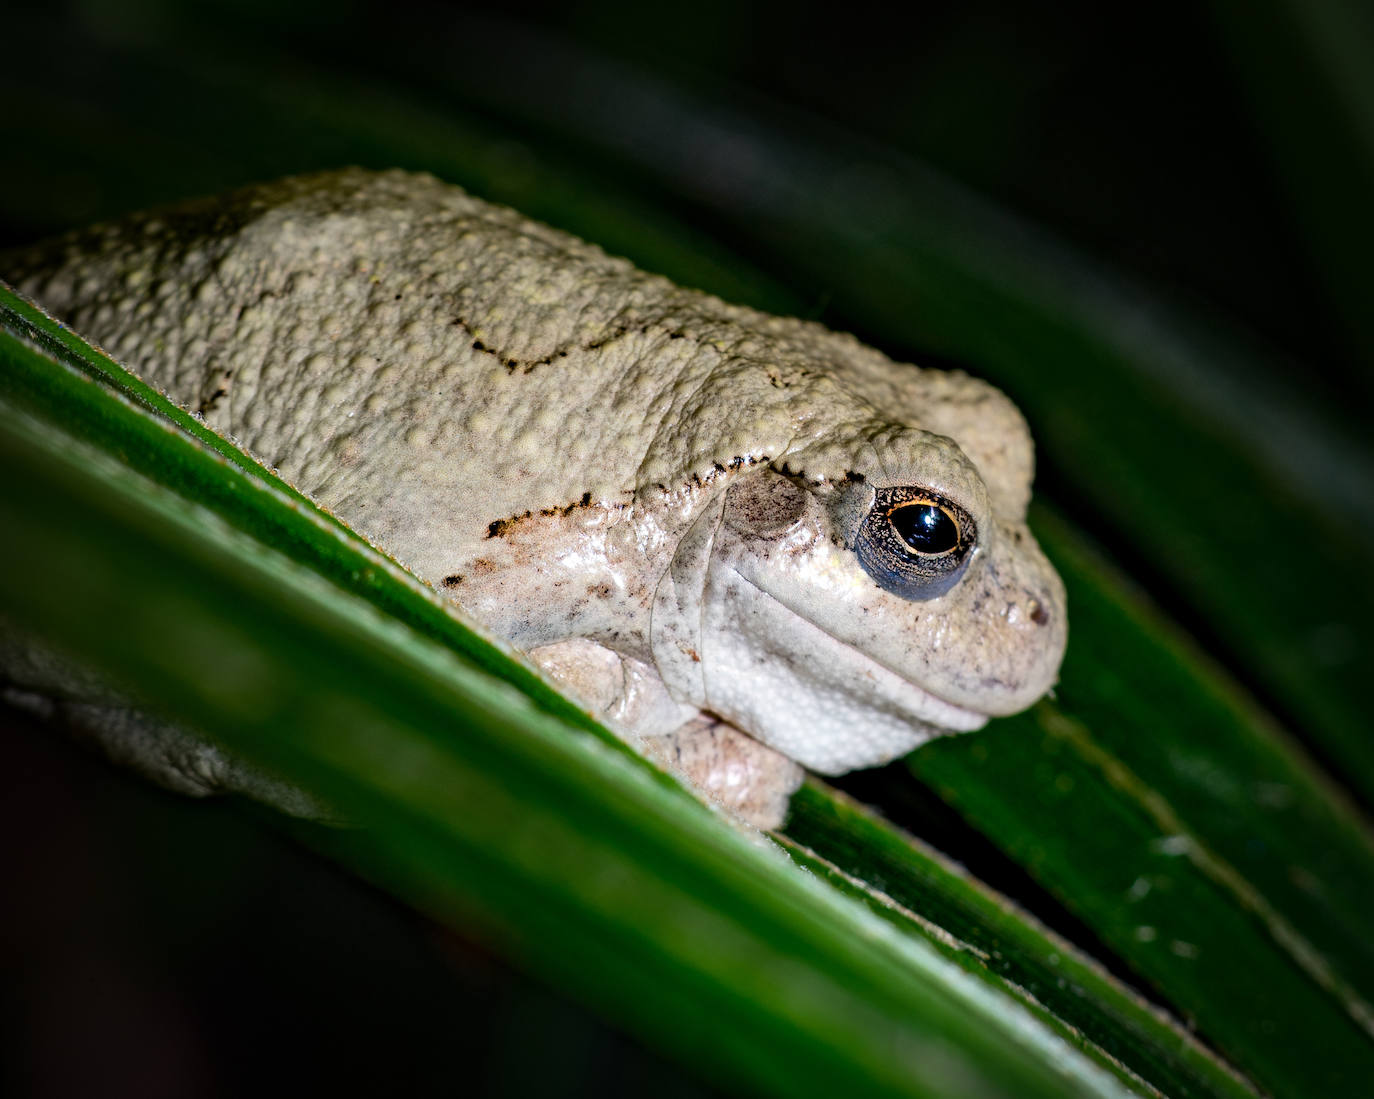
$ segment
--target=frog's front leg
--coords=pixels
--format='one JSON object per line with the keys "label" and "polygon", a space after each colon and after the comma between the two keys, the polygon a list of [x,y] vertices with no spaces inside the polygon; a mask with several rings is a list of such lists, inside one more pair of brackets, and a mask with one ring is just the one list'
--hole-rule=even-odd
{"label": "frog's front leg", "polygon": [[133,771],[175,793],[197,797],[225,794],[244,795],[290,815],[324,823],[342,823],[338,813],[309,793],[225,751],[205,737],[178,724],[165,721],[137,707],[107,700],[91,702],[60,698],[10,685],[0,686],[0,702],[31,713],[97,749],[112,762]]}
{"label": "frog's front leg", "polygon": [[651,665],[617,653],[593,641],[578,638],[539,647],[528,654],[554,681],[589,707],[648,758],[685,781],[703,799],[725,810],[729,815],[759,829],[772,829],[782,825],[790,797],[805,776],[798,764],[718,718],[673,700]]}
{"label": "frog's front leg", "polygon": [[662,736],[641,738],[639,746],[644,755],[670,772],[678,774],[709,801],[723,808],[731,815],[761,830],[778,829],[786,818],[790,798],[802,782],[805,772],[800,765],[723,721],[708,714],[701,714],[673,732]]}
{"label": "frog's front leg", "polygon": [[0,621],[0,703],[27,711],[97,749],[111,761],[136,772],[171,791],[190,796],[238,794],[263,802],[288,814],[324,822],[336,822],[339,815],[314,796],[225,751],[204,736],[140,708],[100,676]]}

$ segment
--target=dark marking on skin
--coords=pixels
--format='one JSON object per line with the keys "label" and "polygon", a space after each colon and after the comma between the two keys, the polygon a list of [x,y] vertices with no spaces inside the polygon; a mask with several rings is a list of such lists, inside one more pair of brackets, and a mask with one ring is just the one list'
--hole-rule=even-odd
{"label": "dark marking on skin", "polygon": [[213,392],[209,397],[201,401],[197,407],[198,412],[203,415],[213,410],[217,405],[221,398],[227,396],[228,391],[225,387],[220,387]]}
{"label": "dark marking on skin", "polygon": [[[691,487],[704,488],[716,480],[719,476],[728,472],[735,472],[747,465],[752,466],[771,461],[767,454],[757,456],[736,456],[725,462],[713,459],[712,467],[703,474],[692,472],[685,484]],[[656,487],[666,494],[670,490],[661,482],[656,482]]]}
{"label": "dark marking on skin", "polygon": [[864,483],[867,480],[863,474],[853,470],[848,470],[845,475],[845,481],[849,483],[858,484]]}
{"label": "dark marking on skin", "polygon": [[[611,333],[585,346],[585,350],[591,351],[600,349],[626,335],[629,330],[625,325],[619,323]],[[647,325],[637,330],[641,334],[646,333],[648,329]]]}
{"label": "dark marking on skin", "polygon": [[[591,503],[591,492],[584,492],[578,501],[559,507],[549,507],[541,509],[539,514],[545,517],[562,516],[566,517],[579,508],[588,508]],[[525,517],[530,516],[527,511]]]}
{"label": "dark marking on skin", "polygon": [[[567,517],[577,510],[593,507],[593,498],[591,492],[587,490],[578,500],[565,505],[541,508],[537,514],[543,518]],[[527,520],[534,518],[535,514],[531,509],[525,512],[493,521],[488,525],[486,539],[504,536],[517,525]],[[603,505],[613,510],[621,510],[629,505],[623,503]]]}
{"label": "dark marking on skin", "polygon": [[453,574],[443,578],[442,585],[446,588],[453,588],[458,586],[462,583],[464,578],[461,574]]}
{"label": "dark marking on skin", "polygon": [[532,514],[529,510],[520,515],[496,520],[489,524],[486,538],[490,539],[502,536],[510,526],[524,519],[530,518]]}
{"label": "dark marking on skin", "polygon": [[624,323],[617,324],[605,334],[585,344],[570,344],[540,359],[522,360],[487,346],[477,338],[471,325],[461,317],[455,316],[449,322],[451,326],[459,327],[473,337],[472,349],[496,359],[511,374],[517,373],[528,374],[538,367],[546,366],[559,359],[565,358],[573,351],[594,352],[630,334],[647,335],[656,331],[664,335],[670,340],[687,339],[699,344],[704,337],[683,330],[679,327],[670,328],[649,322],[632,325]]}
{"label": "dark marking on skin", "polygon": [[[696,472],[692,473],[686,484],[702,490],[721,475],[744,467],[769,463],[770,457],[765,454],[756,456],[736,456],[726,463],[716,460],[704,476]],[[530,509],[522,513],[491,521],[487,527],[486,540],[506,536],[519,524],[534,518],[536,513]],[[579,509],[586,509],[594,506],[591,491],[586,491],[578,500],[565,505],[544,507],[539,510],[537,515],[544,518],[567,517]],[[629,502],[610,503],[602,501],[595,506],[618,511],[630,506]],[[655,482],[655,487],[666,496],[671,491],[663,482]],[[628,495],[634,497],[634,489],[622,490]]]}
{"label": "dark marking on skin", "polygon": [[[713,459],[711,468],[703,474],[694,471],[684,482],[685,487],[705,488],[721,476],[729,472],[736,472],[744,467],[768,463],[770,459],[767,454],[757,456],[736,456],[725,462]],[[670,491],[668,486],[662,482],[655,482],[655,487],[666,496]]]}

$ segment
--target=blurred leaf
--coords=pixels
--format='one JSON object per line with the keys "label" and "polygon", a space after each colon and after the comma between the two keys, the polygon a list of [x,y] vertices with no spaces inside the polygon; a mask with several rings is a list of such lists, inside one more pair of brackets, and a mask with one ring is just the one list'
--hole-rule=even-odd
{"label": "blurred leaf", "polygon": [[1322,283],[1335,306],[1363,371],[1355,371],[1366,408],[1374,391],[1369,379],[1374,362],[1374,315],[1368,304],[1368,263],[1374,248],[1374,220],[1368,216],[1369,195],[1374,188],[1374,13],[1368,4],[1350,0],[1267,0],[1239,3],[1229,0],[1214,0],[1208,5],[1241,89],[1253,104],[1253,121],[1268,149],[1274,171],[1290,196],[1290,212],[1308,249],[1314,277]]}

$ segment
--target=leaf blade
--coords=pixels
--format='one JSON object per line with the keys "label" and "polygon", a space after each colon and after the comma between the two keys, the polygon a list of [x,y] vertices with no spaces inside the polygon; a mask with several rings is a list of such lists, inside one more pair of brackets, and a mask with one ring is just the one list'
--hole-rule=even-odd
{"label": "leaf blade", "polygon": [[875,910],[896,921],[911,920],[933,929],[932,940],[945,945],[948,953],[996,974],[1010,991],[1048,1013],[1098,1060],[1115,1066],[1171,1096],[1248,1096],[1256,1093],[1232,1069],[1194,1041],[1177,1022],[1141,1000],[1069,943],[1050,933],[1004,897],[998,896],[958,867],[838,793],[812,780],[794,798],[786,835],[801,847],[792,854],[865,900]]}

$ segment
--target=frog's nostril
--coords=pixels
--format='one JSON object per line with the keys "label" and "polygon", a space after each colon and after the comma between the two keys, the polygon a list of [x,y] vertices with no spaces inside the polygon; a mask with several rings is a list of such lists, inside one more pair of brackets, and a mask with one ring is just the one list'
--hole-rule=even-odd
{"label": "frog's nostril", "polygon": [[1041,601],[1035,599],[1031,599],[1029,605],[1029,616],[1032,621],[1039,626],[1043,626],[1049,623],[1050,617],[1049,613]]}

